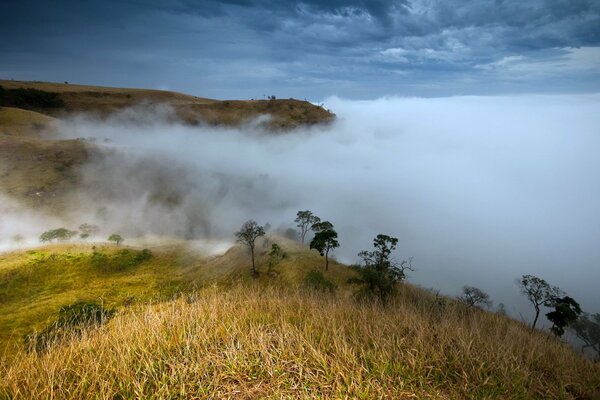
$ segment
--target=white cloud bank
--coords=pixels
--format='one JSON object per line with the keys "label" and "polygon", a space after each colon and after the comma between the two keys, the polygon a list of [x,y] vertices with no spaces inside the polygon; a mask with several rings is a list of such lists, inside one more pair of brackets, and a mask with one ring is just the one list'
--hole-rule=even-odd
{"label": "white cloud bank", "polygon": [[355,261],[357,251],[370,248],[374,235],[383,233],[399,237],[398,258],[415,257],[416,272],[410,274],[411,281],[456,295],[464,284],[478,286],[490,293],[494,301],[527,310],[513,280],[523,274],[537,274],[571,294],[589,311],[600,311],[600,296],[596,286],[600,279],[600,214],[598,210],[600,195],[600,133],[600,95],[564,95],[556,96],[462,97],[429,99],[413,98],[389,98],[370,101],[348,101],[337,98],[328,98],[324,104],[336,112],[339,120],[331,126],[278,135],[266,134],[251,128],[241,130],[171,125],[144,113],[133,121],[118,118],[107,124],[75,119],[62,127],[67,135],[113,139],[113,152],[89,167],[85,178],[94,190],[82,195],[82,205],[106,207],[104,224],[133,233],[167,234],[192,237],[229,238],[247,218],[278,226],[292,226],[296,211],[307,209],[334,223],[340,234],[341,247],[336,253],[343,261]]}

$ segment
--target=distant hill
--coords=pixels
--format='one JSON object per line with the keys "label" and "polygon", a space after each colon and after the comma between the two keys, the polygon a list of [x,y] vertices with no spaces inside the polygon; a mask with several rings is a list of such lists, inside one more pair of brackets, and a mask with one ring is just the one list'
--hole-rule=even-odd
{"label": "distant hill", "polygon": [[299,126],[331,122],[336,117],[331,112],[308,102],[292,99],[262,100],[213,100],[170,91],[139,89],[116,88],[40,82],[31,82],[0,80],[0,106],[20,108],[39,112],[54,117],[60,117],[70,113],[87,113],[95,116],[104,117],[140,103],[159,105],[163,104],[171,106],[180,120],[190,124],[202,124],[236,126],[263,115],[269,115],[273,118],[266,123],[266,127],[273,130],[288,130]]}
{"label": "distant hill", "polygon": [[218,101],[169,91],[115,88],[39,82],[28,82],[0,80],[0,193],[14,198],[20,203],[29,207],[47,208],[57,215],[64,211],[70,197],[80,186],[79,167],[101,152],[103,144],[80,140],[61,140],[52,133],[57,133],[56,121],[75,113],[82,113],[94,118],[104,118],[138,104],[155,105],[165,105],[173,109],[175,120],[181,123],[195,125],[201,124],[232,127],[241,125],[262,116],[271,116],[260,123],[264,128],[274,133],[291,130],[298,127],[332,122],[336,116],[327,110],[305,101],[293,100],[238,100]]}

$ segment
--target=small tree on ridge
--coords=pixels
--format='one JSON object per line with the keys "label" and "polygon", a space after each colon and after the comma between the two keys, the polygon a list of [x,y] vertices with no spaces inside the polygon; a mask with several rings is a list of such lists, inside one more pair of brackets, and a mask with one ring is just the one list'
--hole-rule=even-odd
{"label": "small tree on ridge", "polygon": [[534,307],[535,311],[535,317],[530,329],[534,331],[540,312],[540,306],[551,306],[554,300],[561,295],[561,290],[557,287],[549,285],[544,279],[531,275],[523,275],[519,281],[517,282],[520,287],[521,291],[528,299]]}
{"label": "small tree on ridge", "polygon": [[328,270],[328,256],[330,251],[335,248],[338,248],[340,245],[337,239],[338,235],[336,231],[333,229],[333,225],[328,221],[324,221],[322,222],[318,222],[312,225],[312,229],[316,232],[310,244],[310,249],[316,249],[320,255],[325,257],[326,264],[324,269]]}
{"label": "small tree on ridge", "polygon": [[258,276],[258,272],[255,265],[255,242],[257,238],[265,235],[264,228],[257,223],[257,222],[253,220],[249,220],[242,225],[240,231],[236,232],[235,235],[239,243],[242,243],[249,247],[251,253],[252,267],[252,273],[254,277]]}
{"label": "small tree on ridge", "polygon": [[309,210],[303,211],[298,211],[296,219],[293,221],[297,223],[297,226],[300,230],[300,235],[302,243],[304,244],[305,240],[306,233],[310,230],[313,225],[320,222],[320,218],[316,216]]}

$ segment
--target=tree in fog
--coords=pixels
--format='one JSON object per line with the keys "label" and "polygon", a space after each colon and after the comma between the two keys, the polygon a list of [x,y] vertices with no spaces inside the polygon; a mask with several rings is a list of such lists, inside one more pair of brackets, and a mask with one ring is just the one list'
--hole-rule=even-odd
{"label": "tree in fog", "polygon": [[577,320],[570,324],[570,328],[583,343],[582,350],[589,348],[593,350],[596,354],[596,358],[600,360],[600,313],[593,314],[583,313]]}
{"label": "tree in fog", "polygon": [[322,222],[318,222],[312,225],[312,230],[316,232],[310,244],[310,249],[316,249],[320,255],[325,257],[326,264],[324,269],[328,270],[328,256],[331,250],[340,246],[340,245],[337,239],[338,235],[329,221],[324,221]]}
{"label": "tree in fog", "polygon": [[530,329],[534,331],[540,312],[541,306],[551,306],[554,300],[562,294],[561,290],[557,287],[549,285],[544,279],[531,275],[523,275],[519,281],[517,282],[520,287],[521,291],[528,299],[534,307],[535,311],[535,317]]}
{"label": "tree in fog", "polygon": [[476,287],[470,286],[464,286],[462,290],[461,296],[459,296],[459,300],[468,305],[474,307],[484,306],[489,308],[493,305],[488,294]]}
{"label": "tree in fog", "polygon": [[310,230],[313,225],[320,222],[320,218],[316,216],[309,210],[299,211],[298,210],[296,219],[293,221],[297,223],[297,226],[300,230],[300,237],[303,244],[304,244],[305,240],[306,233]]}
{"label": "tree in fog", "polygon": [[41,234],[39,238],[41,242],[51,242],[56,239],[61,242],[67,241],[74,237],[77,233],[76,231],[72,231],[65,228],[59,228],[57,229],[49,230]]}
{"label": "tree in fog", "polygon": [[249,220],[242,225],[241,230],[235,233],[238,242],[243,244],[249,247],[251,255],[252,265],[252,273],[254,277],[258,276],[258,272],[255,265],[255,242],[257,238],[265,235],[264,228],[257,223],[257,222],[253,220]]}
{"label": "tree in fog", "polygon": [[111,242],[114,242],[118,247],[124,240],[122,236],[118,234],[111,234],[108,238],[107,240]]}
{"label": "tree in fog", "polygon": [[577,320],[582,312],[579,304],[572,298],[568,296],[554,299],[552,304],[555,310],[545,314],[549,321],[553,323],[551,330],[556,336],[560,337],[565,333],[565,328]]}
{"label": "tree in fog", "polygon": [[398,242],[397,238],[382,234],[378,234],[373,241],[374,250],[370,251],[364,250],[357,254],[362,260],[362,265],[354,267],[359,277],[349,279],[349,283],[359,284],[363,288],[357,293],[361,296],[377,297],[384,305],[388,300],[396,291],[397,283],[403,281],[406,277],[406,270],[414,271],[412,264],[412,259],[398,263],[393,260],[391,256]]}
{"label": "tree in fog", "polygon": [[269,262],[268,264],[269,268],[269,272],[273,272],[273,270],[287,255],[283,250],[277,243],[273,243],[270,252],[268,253],[269,257]]}
{"label": "tree in fog", "polygon": [[79,235],[81,239],[87,239],[88,237],[96,235],[99,231],[99,227],[95,225],[84,223],[79,226],[79,230],[80,234]]}

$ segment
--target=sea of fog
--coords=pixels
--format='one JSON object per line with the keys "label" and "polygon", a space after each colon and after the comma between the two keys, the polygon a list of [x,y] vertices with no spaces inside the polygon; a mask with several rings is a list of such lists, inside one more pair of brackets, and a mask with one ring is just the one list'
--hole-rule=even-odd
{"label": "sea of fog", "polygon": [[[488,292],[496,304],[503,301],[512,315],[528,319],[532,315],[514,280],[524,274],[535,274],[558,286],[580,302],[585,311],[600,313],[600,154],[600,95],[526,95],[516,96],[430,98],[386,98],[370,101],[351,101],[333,97],[323,103],[338,115],[332,126],[307,128],[283,134],[264,133],[256,124],[237,129],[181,126],[166,122],[169,109],[132,109],[102,124],[82,117],[63,122],[64,137],[88,137],[107,143],[108,153],[84,168],[84,179],[94,191],[83,193],[73,209],[73,221],[87,219],[136,236],[148,233],[228,241],[245,220],[252,219],[283,229],[293,226],[296,211],[307,209],[336,225],[341,245],[334,255],[345,262],[357,262],[357,252],[371,247],[373,237],[381,232],[399,238],[397,260],[414,257],[415,271],[410,273],[408,281],[449,294],[459,294],[463,285],[474,285]],[[29,232],[44,230],[39,218],[13,213],[10,224],[0,225],[0,233],[6,234],[23,220]],[[101,222],[96,211],[102,205]]]}

